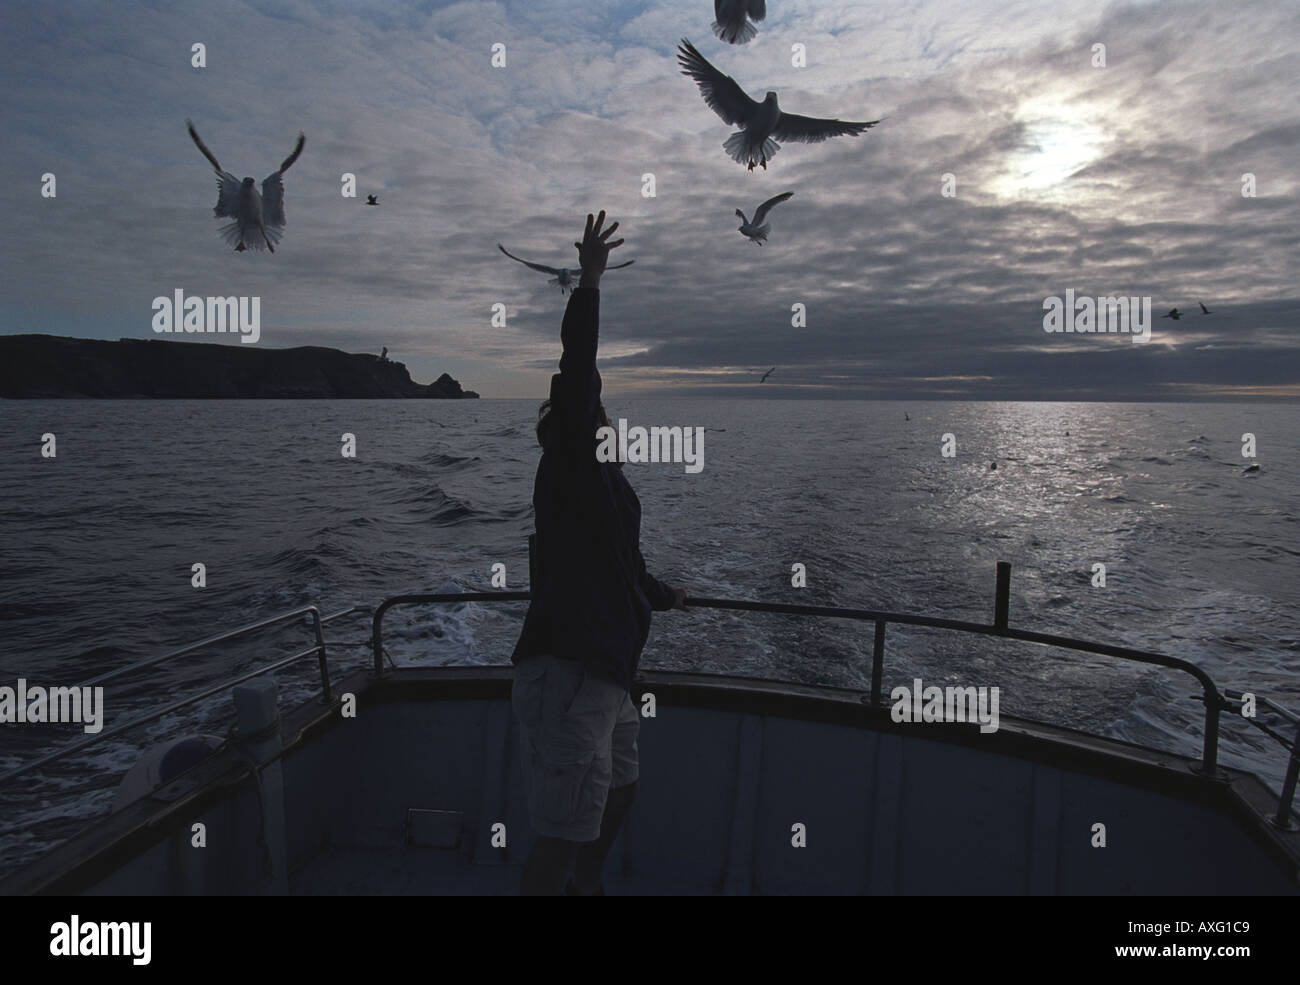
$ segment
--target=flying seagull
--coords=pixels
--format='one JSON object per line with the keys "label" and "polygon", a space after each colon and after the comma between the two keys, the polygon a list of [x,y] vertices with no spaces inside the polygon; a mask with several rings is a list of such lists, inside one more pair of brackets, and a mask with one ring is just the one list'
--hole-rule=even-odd
{"label": "flying seagull", "polygon": [[367,201],[365,204],[369,206],[375,206],[378,204],[376,195],[371,194],[367,194]]}
{"label": "flying seagull", "polygon": [[715,19],[711,27],[718,38],[730,44],[743,44],[749,42],[756,34],[756,27],[748,21],[762,21],[766,14],[766,0],[714,0]]}
{"label": "flying seagull", "polygon": [[[534,263],[524,260],[506,251],[504,247],[498,243],[498,249],[508,257],[519,262],[532,269],[553,276],[549,283],[558,284],[563,294],[566,290],[571,291],[578,284],[580,272],[566,268],[555,268]],[[612,270],[630,266],[635,260],[630,260],[623,263],[606,267],[606,270]]]}
{"label": "flying seagull", "polygon": [[756,245],[763,245],[770,230],[770,225],[764,223],[770,209],[776,205],[789,199],[794,194],[792,190],[773,197],[762,203],[755,212],[752,222],[748,220],[740,209],[736,209],[735,214],[740,218],[742,225],[738,228],[741,233],[747,237]]}
{"label": "flying seagull", "polygon": [[838,135],[858,135],[881,121],[851,122],[814,118],[781,112],[775,91],[768,91],[762,104],[751,99],[731,77],[725,75],[708,62],[688,40],[683,38],[677,51],[682,72],[696,81],[707,104],[725,123],[739,125],[741,129],[729,137],[723,147],[732,158],[752,171],[757,163],[766,169],[768,159],[779,149],[778,140],[813,143]]}
{"label": "flying seagull", "polygon": [[220,229],[220,233],[227,243],[234,245],[236,251],[267,249],[274,254],[274,243],[280,240],[286,221],[283,204],[282,174],[297,160],[305,145],[305,135],[300,133],[294,150],[281,164],[278,170],[263,180],[260,196],[251,177],[245,177],[241,182],[230,173],[223,170],[215,157],[202,141],[192,123],[187,119],[187,130],[198,148],[213,166],[218,176],[219,198],[213,214],[217,217],[236,220]]}
{"label": "flying seagull", "polygon": [[1207,315],[1213,313],[1209,311],[1203,303],[1204,302],[1198,302],[1201,309],[1203,315]]}
{"label": "flying seagull", "polygon": [[776,367],[774,366],[765,373],[763,375],[760,380],[760,383],[766,382],[765,381],[774,371]]}
{"label": "flying seagull", "polygon": [[1177,308],[1173,308],[1167,313],[1161,317],[1170,318],[1177,320],[1181,318],[1181,312]]}

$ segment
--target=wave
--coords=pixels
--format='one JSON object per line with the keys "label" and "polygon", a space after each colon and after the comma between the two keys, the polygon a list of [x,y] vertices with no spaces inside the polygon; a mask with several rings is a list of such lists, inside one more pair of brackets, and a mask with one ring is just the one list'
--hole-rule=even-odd
{"label": "wave", "polygon": [[444,453],[433,453],[425,458],[426,462],[433,467],[447,469],[459,468],[482,460],[478,455],[468,454],[460,455],[443,452]]}
{"label": "wave", "polygon": [[422,518],[437,526],[452,526],[481,517],[482,513],[465,503],[446,494],[439,485],[435,484],[425,488],[414,490],[396,501],[401,504],[418,507],[416,513]]}

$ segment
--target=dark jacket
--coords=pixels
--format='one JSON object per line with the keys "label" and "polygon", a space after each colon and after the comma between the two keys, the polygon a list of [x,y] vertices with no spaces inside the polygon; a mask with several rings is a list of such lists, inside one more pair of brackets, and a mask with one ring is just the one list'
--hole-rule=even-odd
{"label": "dark jacket", "polygon": [[648,573],[639,548],[640,502],[617,463],[596,461],[601,382],[596,366],[598,334],[599,290],[579,287],[572,292],[562,324],[560,372],[552,377],[547,433],[534,487],[536,577],[528,610],[512,662],[543,653],[579,661],[594,674],[629,688],[649,631],[652,610],[670,610],[674,601],[673,590]]}

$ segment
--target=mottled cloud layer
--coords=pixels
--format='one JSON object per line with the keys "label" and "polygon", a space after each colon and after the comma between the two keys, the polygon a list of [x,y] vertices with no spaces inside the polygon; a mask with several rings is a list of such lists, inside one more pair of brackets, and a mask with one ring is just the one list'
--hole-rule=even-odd
{"label": "mottled cloud layer", "polygon": [[[58,4],[8,12],[0,67],[5,176],[0,195],[11,232],[0,247],[4,276],[0,329],[115,338],[148,336],[152,297],[169,293],[261,295],[264,345],[320,344],[376,353],[384,344],[423,381],[446,369],[485,395],[542,395],[555,365],[563,298],[541,277],[500,256],[494,244],[549,265],[572,264],[584,212],[603,207],[621,221],[631,268],[607,275],[603,293],[603,370],[609,391],[784,395],[1110,399],[1300,396],[1297,288],[1300,7],[1272,2],[1113,4],[1043,2],[868,4],[775,0],[755,42],[728,48],[711,36],[709,0],[394,3],[292,0],[174,5]],[[794,112],[884,122],[863,136],[814,145],[784,144],[767,172],[746,173],[721,151],[728,132],[677,68],[672,49],[683,35],[755,97],[772,88]],[[189,116],[228,170],[262,179],[306,131],[307,150],[285,179],[288,229],[276,256],[230,253],[217,238],[212,173],[184,133]],[[1152,342],[1044,334],[1042,299],[1069,289],[1079,294],[1151,296],[1157,314],[1178,305],[1188,317],[1158,320]],[[769,246],[747,243],[733,214],[785,189],[796,195],[773,212]],[[339,196],[342,172],[358,175],[358,200]],[[57,174],[58,198],[40,198],[42,173]],[[207,45],[207,69],[190,67],[192,43]],[[790,325],[794,303],[807,306],[806,327]],[[780,372],[756,391],[758,372],[776,363]],[[506,327],[490,324],[494,303],[506,305]],[[791,65],[794,44],[806,46],[807,68]],[[1256,197],[1242,197],[1242,174],[1255,175]],[[506,45],[506,68],[490,64],[496,42]],[[656,197],[642,197],[643,174],[655,175]],[[956,196],[941,196],[942,175],[954,177]],[[1096,43],[1106,45],[1106,67],[1093,67]]]}

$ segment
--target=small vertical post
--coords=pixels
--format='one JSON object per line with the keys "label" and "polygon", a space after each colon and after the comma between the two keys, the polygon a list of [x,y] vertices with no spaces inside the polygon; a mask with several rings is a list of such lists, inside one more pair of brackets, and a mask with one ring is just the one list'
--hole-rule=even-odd
{"label": "small vertical post", "polygon": [[528,537],[529,590],[532,593],[535,587],[537,579],[536,570],[536,535],[531,533]]}
{"label": "small vertical post", "polygon": [[1295,830],[1295,825],[1290,822],[1290,815],[1300,773],[1300,726],[1298,726],[1293,744],[1286,774],[1280,796],[1276,816],[1274,820],[1275,826],[1283,830]]}
{"label": "small vertical post", "polygon": [[371,640],[373,648],[373,665],[374,675],[378,678],[384,677],[382,632],[382,624],[383,616],[386,610],[382,603],[375,611],[372,620],[372,635]]}
{"label": "small vertical post", "polygon": [[1220,699],[1218,693],[1207,688],[1204,695],[1206,711],[1205,733],[1203,747],[1203,756],[1201,772],[1213,778],[1217,772],[1217,756],[1218,734],[1220,722]]}
{"label": "small vertical post", "polygon": [[881,701],[883,663],[885,634],[886,623],[882,620],[876,620],[875,625],[872,671],[871,694],[871,701],[873,705],[879,705]]}
{"label": "small vertical post", "polygon": [[1009,594],[1011,567],[1010,562],[998,561],[996,565],[996,585],[994,627],[1005,630],[1008,626]]}

